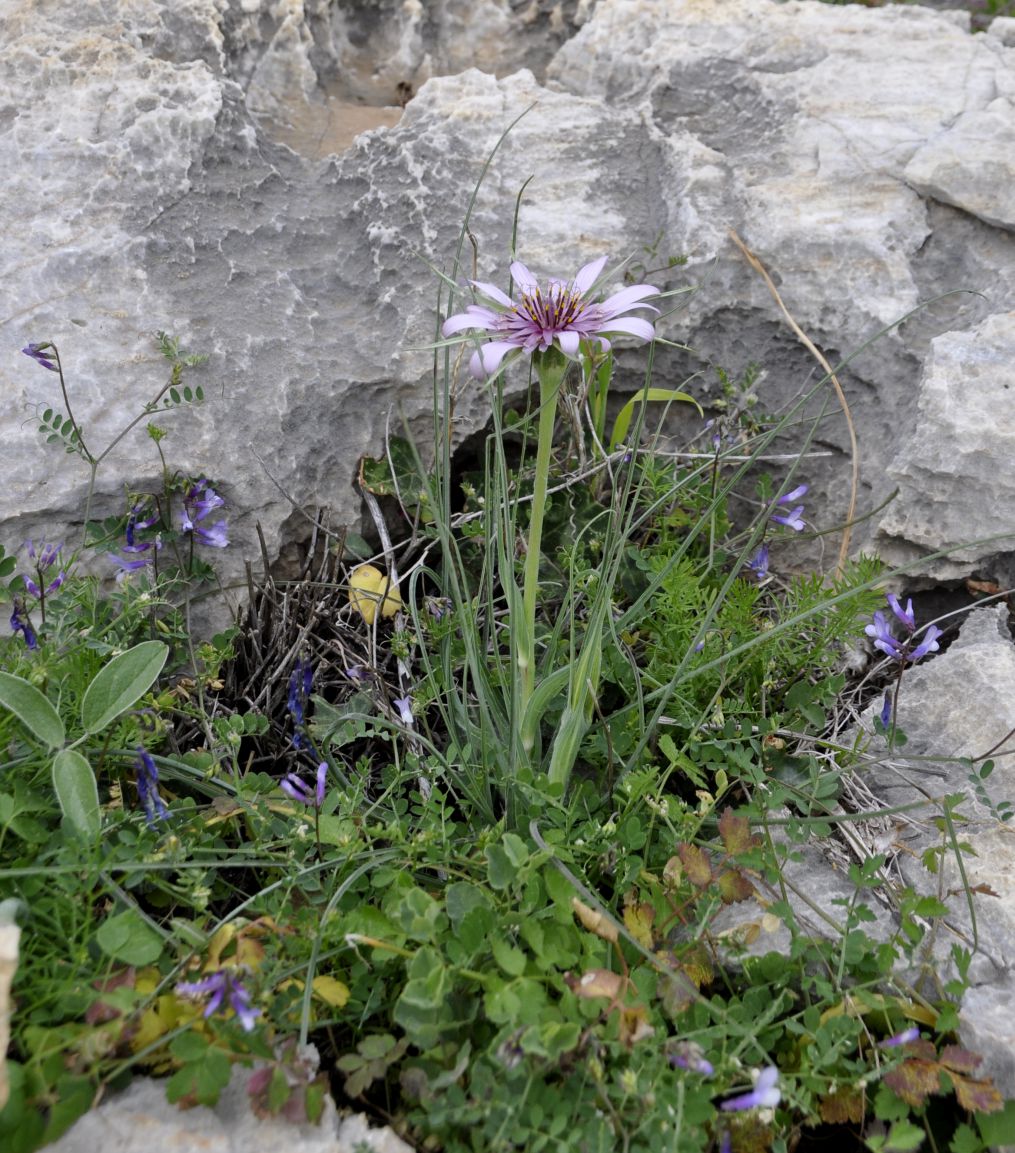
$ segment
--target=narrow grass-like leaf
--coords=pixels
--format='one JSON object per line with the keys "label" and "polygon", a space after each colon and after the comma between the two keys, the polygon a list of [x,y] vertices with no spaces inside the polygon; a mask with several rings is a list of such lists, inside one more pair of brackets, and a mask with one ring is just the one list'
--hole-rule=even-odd
{"label": "narrow grass-like leaf", "polygon": [[59,751],[53,763],[53,781],[56,794],[63,815],[76,833],[84,839],[94,840],[98,838],[101,826],[97,788],[93,770],[85,757],[75,750],[67,749]]}
{"label": "narrow grass-like leaf", "polygon": [[49,748],[55,748],[63,744],[65,737],[64,725],[55,708],[41,692],[27,681],[11,674],[0,672],[0,704],[12,713],[41,741]]}
{"label": "narrow grass-like leaf", "polygon": [[86,690],[82,702],[82,723],[87,733],[97,733],[134,704],[153,684],[164,666],[169,650],[164,643],[157,641],[146,641],[115,657],[98,674]]}
{"label": "narrow grass-like leaf", "polygon": [[610,451],[614,450],[626,438],[636,404],[652,401],[659,402],[685,402],[694,405],[703,416],[701,407],[691,395],[680,391],[656,387],[648,387],[640,390],[626,403],[617,415],[610,441]]}

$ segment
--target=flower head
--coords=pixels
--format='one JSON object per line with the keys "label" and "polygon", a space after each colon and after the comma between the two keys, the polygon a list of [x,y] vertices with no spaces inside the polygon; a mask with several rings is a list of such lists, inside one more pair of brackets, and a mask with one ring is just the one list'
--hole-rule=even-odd
{"label": "flower head", "polygon": [[401,722],[408,727],[412,727],[414,723],[411,695],[407,695],[401,698],[395,698],[392,703],[397,708]]}
{"label": "flower head", "polygon": [[56,591],[61,587],[66,578],[66,572],[61,570],[48,584],[44,581],[46,572],[56,564],[62,544],[50,545],[41,543],[37,546],[29,539],[26,543],[26,549],[29,557],[35,564],[37,581],[27,577],[23,578],[26,590],[37,599]]}
{"label": "flower head", "polygon": [[181,514],[181,532],[192,533],[199,542],[212,547],[223,548],[228,545],[227,525],[225,520],[220,519],[210,526],[202,524],[212,511],[225,505],[225,500],[213,490],[207,480],[201,479],[190,487],[184,497],[184,508]]}
{"label": "flower head", "polygon": [[900,641],[893,633],[891,623],[884,611],[879,610],[874,613],[872,623],[865,627],[865,633],[872,638],[874,647],[901,664],[916,662],[929,653],[939,650],[938,640],[943,631],[934,625],[928,625],[920,643],[915,643],[915,621],[910,600],[905,611],[901,610],[898,600],[889,593],[888,600],[893,612],[906,628],[908,635]]}
{"label": "flower head", "polygon": [[256,1017],[260,1015],[260,1011],[251,1007],[249,994],[237,977],[227,970],[220,970],[196,982],[182,982],[176,985],[177,992],[185,996],[208,996],[208,1001],[202,1015],[206,1018],[223,1008],[224,1002],[228,1001],[228,1005],[235,1013],[245,1031],[254,1030]]}
{"label": "flower head", "polygon": [[294,773],[287,774],[280,784],[282,791],[293,800],[306,805],[312,805],[319,809],[325,800],[328,766],[327,762],[323,761],[318,766],[316,777],[316,786],[314,790],[298,775]]}
{"label": "flower head", "polygon": [[[798,504],[789,511],[774,511],[769,515],[772,522],[783,525],[797,532],[803,531],[805,524],[802,518],[804,510],[804,505]],[[801,484],[791,491],[779,497],[776,503],[779,507],[788,505],[804,496],[808,490],[808,484]]]}
{"label": "flower head", "polygon": [[722,1102],[720,1108],[727,1111],[738,1111],[760,1107],[774,1108],[782,1098],[777,1084],[779,1076],[778,1069],[774,1066],[767,1066],[757,1077],[754,1089],[750,1092]]}
{"label": "flower head", "polygon": [[135,763],[136,782],[139,798],[145,810],[148,826],[154,826],[157,821],[168,817],[168,809],[158,792],[159,773],[151,755],[139,746]]}
{"label": "flower head", "polygon": [[116,579],[121,579],[124,574],[142,569],[154,562],[155,554],[163,545],[159,534],[153,540],[139,541],[137,534],[152,527],[160,521],[160,514],[142,502],[133,506],[128,516],[125,532],[125,543],[122,547],[123,552],[132,556],[124,557],[108,552],[107,557],[121,570]]}
{"label": "flower head", "polygon": [[48,342],[37,343],[31,342],[21,350],[24,354],[36,361],[39,365],[52,371],[59,372],[56,356],[56,350],[54,345]]}
{"label": "flower head", "polygon": [[21,631],[27,648],[31,650],[37,649],[38,645],[36,636],[26,609],[23,598],[19,596],[14,596],[12,612],[10,618],[10,626],[15,634]]}
{"label": "flower head", "polygon": [[654,339],[654,326],[643,318],[626,315],[633,309],[658,310],[644,301],[660,293],[651,285],[630,285],[599,303],[596,289],[606,262],[606,256],[583,266],[571,281],[549,280],[543,289],[525,265],[516,261],[509,266],[518,297],[517,301],[490,283],[471,282],[482,303],[468,305],[465,312],[448,317],[441,330],[445,338],[470,330],[488,333],[490,340],[474,353],[469,365],[473,376],[481,380],[496,374],[506,360],[548,349],[555,344],[568,358],[577,358],[582,341],[597,343],[605,353],[611,346],[607,335],[631,335],[643,340]]}

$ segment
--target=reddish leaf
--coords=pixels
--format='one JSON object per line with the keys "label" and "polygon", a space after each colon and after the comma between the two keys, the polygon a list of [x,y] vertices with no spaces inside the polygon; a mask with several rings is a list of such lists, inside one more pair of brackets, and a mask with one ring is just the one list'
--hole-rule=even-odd
{"label": "reddish leaf", "polygon": [[713,876],[711,865],[708,857],[702,849],[686,843],[680,843],[678,847],[678,853],[689,880],[697,888],[702,889],[706,887],[712,882]]}
{"label": "reddish leaf", "polygon": [[970,1112],[991,1113],[1004,1109],[1004,1098],[990,1080],[982,1080],[967,1078],[957,1074],[952,1074],[956,1097],[961,1107]]}
{"label": "reddish leaf", "polygon": [[929,1096],[941,1093],[940,1066],[935,1062],[929,1062],[917,1059],[908,1059],[885,1074],[884,1081],[900,1099],[915,1107],[925,1104]]}
{"label": "reddish leaf", "polygon": [[663,870],[663,879],[667,887],[674,889],[678,887],[681,881],[683,874],[683,867],[679,857],[673,856],[666,863]]}
{"label": "reddish leaf", "polygon": [[956,1045],[947,1045],[940,1052],[940,1062],[949,1069],[964,1074],[974,1073],[983,1061],[983,1057]]}
{"label": "reddish leaf", "polygon": [[754,893],[754,886],[740,870],[728,870],[719,876],[718,885],[722,901],[726,904],[731,904],[749,899]]}
{"label": "reddish leaf", "polygon": [[732,809],[728,807],[724,811],[719,822],[719,830],[721,838],[728,854],[735,855],[746,852],[752,848],[755,840],[751,837],[749,821],[746,817],[735,815]]}
{"label": "reddish leaf", "polygon": [[861,1124],[865,1115],[865,1095],[863,1090],[851,1087],[844,1087],[831,1094],[820,1099],[819,1112],[823,1121],[830,1124]]}

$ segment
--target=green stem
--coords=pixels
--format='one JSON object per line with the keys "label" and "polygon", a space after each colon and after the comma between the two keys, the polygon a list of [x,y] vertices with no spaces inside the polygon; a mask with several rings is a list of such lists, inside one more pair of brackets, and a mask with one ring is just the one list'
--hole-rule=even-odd
{"label": "green stem", "polygon": [[539,414],[537,447],[529,532],[523,574],[522,619],[517,641],[518,691],[516,717],[521,730],[523,756],[528,761],[535,746],[539,718],[527,716],[535,684],[535,622],[543,520],[547,495],[549,470],[559,393],[569,363],[563,354],[553,347],[534,356],[534,365],[539,381]]}

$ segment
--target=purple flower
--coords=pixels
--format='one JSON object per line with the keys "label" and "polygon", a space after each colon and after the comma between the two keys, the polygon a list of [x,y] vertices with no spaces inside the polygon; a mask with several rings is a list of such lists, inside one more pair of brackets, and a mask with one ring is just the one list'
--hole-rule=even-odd
{"label": "purple flower", "polygon": [[312,687],[313,677],[313,667],[310,661],[301,657],[297,662],[290,677],[287,701],[287,708],[292,718],[294,729],[292,743],[295,748],[305,747],[307,743],[302,731],[304,726],[306,704]]}
{"label": "purple flower", "polygon": [[451,612],[452,608],[452,603],[449,597],[427,596],[425,600],[426,607],[428,612],[434,621],[439,621]]}
{"label": "purple flower", "polygon": [[773,513],[770,518],[772,522],[786,526],[794,531],[799,532],[803,530],[805,526],[802,516],[804,509],[804,505],[799,505],[786,514]]}
{"label": "purple flower", "polygon": [[219,520],[209,527],[200,523],[208,517],[211,512],[225,505],[225,501],[211,487],[207,480],[202,479],[191,486],[184,497],[184,509],[181,515],[181,531],[185,533],[192,532],[199,542],[211,547],[222,548],[228,546],[227,525],[225,520]]}
{"label": "purple flower", "polygon": [[898,599],[894,594],[888,593],[887,600],[892,611],[898,620],[900,621],[907,632],[912,633],[916,627],[915,616],[913,611],[912,600],[909,599],[905,610],[902,610]]}
{"label": "purple flower", "polygon": [[56,350],[54,345],[48,342],[38,343],[31,342],[21,350],[24,354],[36,361],[39,365],[52,371],[59,371],[56,356]]}
{"label": "purple flower", "polygon": [[692,1042],[679,1042],[667,1058],[672,1066],[694,1071],[705,1076],[711,1076],[714,1072],[714,1066],[706,1059],[700,1046]]}
{"label": "purple flower", "polygon": [[549,349],[555,343],[568,358],[577,358],[582,341],[597,342],[604,353],[611,348],[606,334],[628,334],[644,340],[654,339],[654,326],[643,318],[625,315],[637,307],[657,311],[645,298],[658,295],[658,289],[649,285],[630,285],[600,303],[596,298],[606,256],[583,266],[571,281],[549,280],[544,291],[526,266],[516,260],[509,268],[520,299],[515,300],[490,283],[470,282],[484,303],[468,305],[465,312],[447,318],[441,331],[446,338],[468,330],[484,331],[492,338],[473,354],[470,364],[471,375],[480,380],[495,374],[506,360]]}
{"label": "purple flower", "polygon": [[10,625],[15,635],[20,631],[23,635],[26,647],[32,651],[38,648],[37,638],[26,609],[23,598],[16,595],[13,599],[13,607],[10,619]]}
{"label": "purple flower", "polygon": [[880,720],[883,728],[887,729],[891,720],[892,712],[892,691],[890,688],[885,694],[884,700],[880,716]]}
{"label": "purple flower", "polygon": [[[942,630],[933,625],[928,625],[922,641],[914,646],[915,636],[911,634],[915,628],[915,620],[912,616],[912,606],[910,601],[904,613],[900,608],[897,599],[890,595],[888,599],[894,613],[906,626],[910,634],[904,640],[900,640],[893,635],[891,623],[885,613],[879,610],[874,613],[872,623],[865,627],[865,633],[872,638],[874,647],[901,664],[907,662],[914,663],[929,653],[939,650],[938,639],[942,634]],[[912,626],[908,623],[912,620]]]}
{"label": "purple flower", "polygon": [[185,996],[210,996],[202,1016],[207,1018],[221,1009],[226,1000],[237,1016],[244,1030],[248,1032],[254,1029],[256,1017],[260,1015],[260,1011],[251,1007],[249,995],[237,977],[227,970],[220,970],[196,982],[181,982],[176,986],[177,992]]}
{"label": "purple flower", "polygon": [[47,595],[58,590],[66,580],[66,573],[62,571],[42,589],[45,578],[44,574],[56,563],[62,544],[52,545],[40,544],[37,549],[32,540],[27,540],[26,547],[29,558],[35,562],[37,581],[27,577],[23,578],[26,590],[34,597],[41,600]]}
{"label": "purple flower", "polygon": [[777,503],[780,504],[790,504],[797,500],[801,499],[807,492],[809,487],[805,482],[793,490],[779,497]]}
{"label": "purple flower", "polygon": [[120,568],[121,572],[117,574],[117,579],[121,579],[125,573],[139,570],[154,562],[155,554],[162,546],[161,538],[157,535],[153,540],[141,541],[137,540],[137,533],[150,528],[160,521],[160,514],[143,503],[133,505],[128,516],[125,534],[125,543],[122,547],[122,551],[129,554],[136,554],[136,559],[128,559],[113,553],[107,553],[107,558]]}
{"label": "purple flower", "polygon": [[370,680],[370,672],[362,666],[358,665],[353,665],[344,669],[345,675],[351,680],[358,682],[364,682]]}
{"label": "purple flower", "polygon": [[721,1103],[720,1108],[726,1111],[738,1111],[760,1107],[774,1108],[781,1099],[781,1093],[777,1085],[779,1074],[778,1069],[774,1066],[770,1066],[762,1070],[758,1076],[753,1091],[733,1098]]}
{"label": "purple flower", "polygon": [[414,723],[411,694],[401,698],[395,698],[392,703],[398,710],[401,722],[408,727],[412,727]]}
{"label": "purple flower", "polygon": [[878,1048],[890,1048],[902,1046],[917,1040],[920,1038],[920,1032],[918,1027],[914,1025],[899,1033],[883,1040],[878,1043]]}
{"label": "purple flower", "polygon": [[762,545],[752,559],[748,561],[746,567],[759,582],[764,580],[768,577],[769,555],[769,550],[767,545]]}
{"label": "purple flower", "polygon": [[159,773],[152,756],[139,746],[135,763],[136,781],[139,798],[145,810],[147,822],[152,828],[157,821],[168,818],[168,809],[158,792]]}
{"label": "purple flower", "polygon": [[327,762],[322,761],[318,767],[316,775],[316,788],[312,791],[307,783],[298,775],[294,773],[287,774],[280,784],[280,788],[292,799],[302,804],[313,805],[319,809],[322,805],[325,797],[328,767]]}

